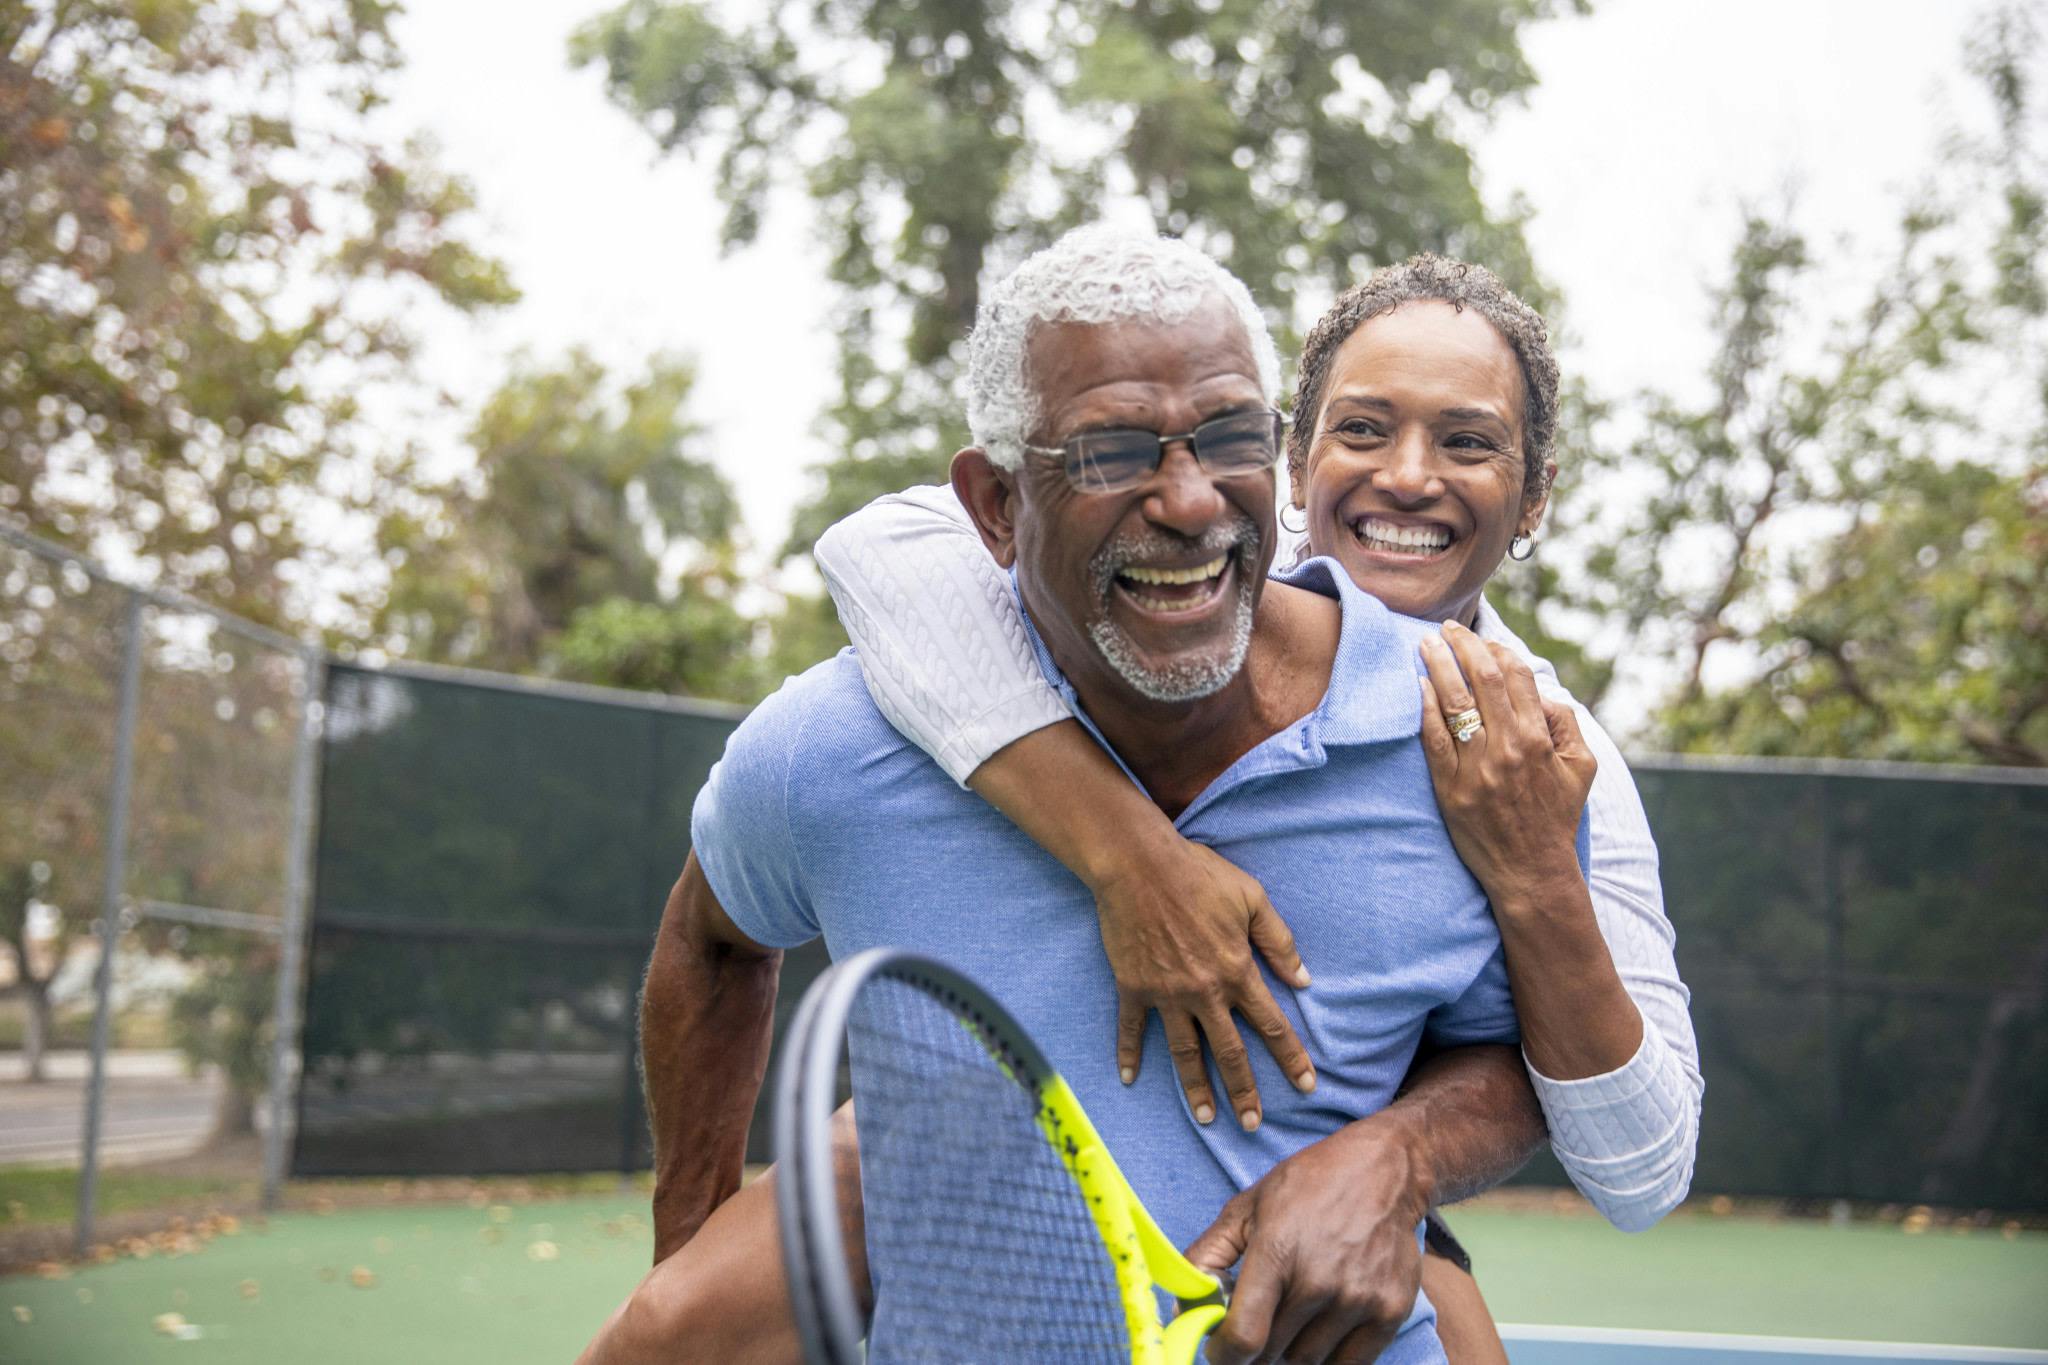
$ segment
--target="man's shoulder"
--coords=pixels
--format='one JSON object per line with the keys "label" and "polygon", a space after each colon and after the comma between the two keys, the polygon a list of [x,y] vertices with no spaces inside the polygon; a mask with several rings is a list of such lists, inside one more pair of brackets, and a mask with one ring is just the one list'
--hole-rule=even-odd
{"label": "man's shoulder", "polygon": [[909,744],[881,715],[867,690],[854,652],[850,647],[790,678],[749,713],[726,743],[726,757],[747,763],[772,761],[794,773],[826,775],[851,771],[864,761],[903,751]]}

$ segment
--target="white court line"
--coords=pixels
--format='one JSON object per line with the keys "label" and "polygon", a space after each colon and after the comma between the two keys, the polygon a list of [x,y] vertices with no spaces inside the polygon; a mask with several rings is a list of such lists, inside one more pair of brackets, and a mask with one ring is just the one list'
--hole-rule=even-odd
{"label": "white court line", "polygon": [[1538,1341],[1625,1346],[1633,1345],[1718,1350],[1728,1352],[1771,1352],[1828,1357],[1956,1362],[2000,1362],[2048,1365],[2048,1350],[1996,1347],[1983,1347],[1652,1330],[1517,1324],[1502,1324],[1498,1330],[1505,1341]]}

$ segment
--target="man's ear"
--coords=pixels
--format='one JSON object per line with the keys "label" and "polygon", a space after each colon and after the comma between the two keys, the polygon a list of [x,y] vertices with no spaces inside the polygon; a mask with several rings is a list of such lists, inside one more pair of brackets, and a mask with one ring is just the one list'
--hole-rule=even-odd
{"label": "man's ear", "polygon": [[1013,473],[995,466],[982,447],[969,447],[958,451],[951,462],[950,477],[956,496],[974,522],[987,549],[999,565],[1005,569],[1013,568],[1016,559],[1015,518],[1018,494]]}

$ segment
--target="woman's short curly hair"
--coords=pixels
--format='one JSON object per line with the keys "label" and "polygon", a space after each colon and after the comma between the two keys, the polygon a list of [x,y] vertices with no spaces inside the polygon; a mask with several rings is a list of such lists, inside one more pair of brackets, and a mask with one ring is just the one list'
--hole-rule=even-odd
{"label": "woman's short curly hair", "polygon": [[1524,386],[1524,506],[1546,491],[1556,432],[1560,375],[1544,319],[1487,268],[1426,253],[1378,270],[1339,297],[1308,334],[1300,360],[1287,455],[1289,474],[1299,487],[1324,400],[1331,366],[1340,347],[1366,322],[1414,301],[1441,300],[1461,311],[1469,307],[1493,326],[1516,355]]}

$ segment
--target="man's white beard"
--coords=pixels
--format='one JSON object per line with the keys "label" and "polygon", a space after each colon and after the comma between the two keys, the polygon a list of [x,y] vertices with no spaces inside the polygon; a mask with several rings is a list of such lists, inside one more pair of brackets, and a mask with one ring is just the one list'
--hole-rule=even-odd
{"label": "man's white beard", "polygon": [[1240,515],[1236,520],[1210,527],[1195,548],[1200,554],[1230,553],[1237,576],[1236,599],[1229,637],[1219,647],[1203,655],[1178,657],[1161,665],[1147,665],[1135,643],[1109,614],[1108,606],[1116,575],[1128,562],[1187,549],[1184,540],[1162,545],[1162,536],[1122,537],[1102,549],[1091,566],[1102,610],[1087,626],[1089,637],[1109,666],[1141,695],[1153,701],[1173,703],[1197,700],[1223,689],[1242,669],[1251,638],[1256,588],[1253,565],[1258,533],[1248,517]]}

